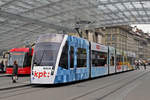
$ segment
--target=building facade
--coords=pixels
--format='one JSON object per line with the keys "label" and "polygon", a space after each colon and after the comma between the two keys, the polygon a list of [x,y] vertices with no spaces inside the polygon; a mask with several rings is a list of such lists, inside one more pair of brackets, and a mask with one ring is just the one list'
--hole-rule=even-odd
{"label": "building facade", "polygon": [[80,31],[80,35],[77,33],[69,33],[68,35],[79,37],[86,39],[92,42],[100,43],[100,44],[104,43],[104,39],[103,36],[104,38],[104,33],[102,33],[101,29],[94,29],[92,30],[84,30]]}
{"label": "building facade", "polygon": [[130,26],[117,26],[113,27],[106,27],[104,31],[103,30],[105,40],[104,43],[106,45],[112,46],[121,51],[126,52],[132,52],[136,54],[136,58],[139,59],[146,59],[150,58],[150,53],[149,55],[150,49],[150,36],[147,36],[149,35],[143,32],[143,31],[136,28],[137,29],[135,29]]}

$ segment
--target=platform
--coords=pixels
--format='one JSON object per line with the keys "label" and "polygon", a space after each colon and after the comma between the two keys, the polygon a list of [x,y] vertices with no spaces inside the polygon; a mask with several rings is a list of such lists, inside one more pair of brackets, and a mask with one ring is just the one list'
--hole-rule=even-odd
{"label": "platform", "polygon": [[29,76],[19,76],[17,82],[16,83],[12,83],[12,79],[11,75],[5,74],[0,74],[0,90],[10,89],[11,88],[15,88],[28,85],[30,84],[29,80],[30,80]]}

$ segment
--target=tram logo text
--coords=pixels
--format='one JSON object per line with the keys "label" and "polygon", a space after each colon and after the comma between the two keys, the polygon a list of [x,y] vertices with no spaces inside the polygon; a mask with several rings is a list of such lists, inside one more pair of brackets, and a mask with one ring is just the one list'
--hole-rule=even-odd
{"label": "tram logo text", "polygon": [[47,71],[41,72],[33,71],[34,78],[35,77],[39,78],[44,77],[50,77],[50,72],[45,72]]}

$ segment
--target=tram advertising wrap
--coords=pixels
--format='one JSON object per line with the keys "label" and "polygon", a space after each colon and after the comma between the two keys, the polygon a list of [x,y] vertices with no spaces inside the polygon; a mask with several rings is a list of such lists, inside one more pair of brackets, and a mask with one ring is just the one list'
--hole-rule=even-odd
{"label": "tram advertising wrap", "polygon": [[122,70],[123,62],[122,55],[117,52],[115,48],[92,42],[90,42],[85,39],[80,38],[66,35],[62,34],[46,34],[40,36],[35,45],[31,67],[31,84],[51,84],[66,83],[70,82],[83,80],[87,79],[106,75],[124,71]]}
{"label": "tram advertising wrap", "polygon": [[94,77],[106,75],[108,74],[108,47],[100,44],[91,42],[91,62],[92,60],[91,67],[91,77]]}

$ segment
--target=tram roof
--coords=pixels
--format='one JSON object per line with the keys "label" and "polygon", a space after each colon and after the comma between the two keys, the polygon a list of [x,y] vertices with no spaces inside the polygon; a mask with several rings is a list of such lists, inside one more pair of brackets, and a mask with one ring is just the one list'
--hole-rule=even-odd
{"label": "tram roof", "polygon": [[36,39],[39,34],[48,33],[60,32],[63,31],[70,32],[74,31],[75,26],[76,27],[89,28],[95,28],[109,26],[121,25],[138,24],[142,24],[144,23],[149,24],[150,22],[150,1],[148,0],[0,0],[0,48],[7,49],[24,45],[26,41],[32,42]]}

